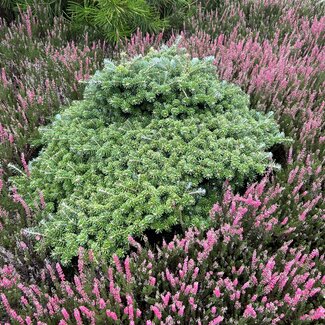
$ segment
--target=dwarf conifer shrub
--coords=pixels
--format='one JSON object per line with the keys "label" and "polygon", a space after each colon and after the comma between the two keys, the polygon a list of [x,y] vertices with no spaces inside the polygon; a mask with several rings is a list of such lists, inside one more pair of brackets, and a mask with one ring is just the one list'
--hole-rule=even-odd
{"label": "dwarf conifer shrub", "polygon": [[175,46],[157,51],[152,50],[145,56],[117,63],[107,60],[103,71],[98,71],[87,84],[83,100],[76,102],[62,112],[43,134],[44,149],[31,165],[31,177],[17,177],[14,182],[20,192],[29,203],[36,204],[41,191],[47,204],[42,213],[38,231],[43,234],[43,243],[53,249],[53,254],[66,263],[76,254],[79,246],[87,247],[98,253],[111,256],[112,251],[122,255],[126,247],[128,235],[139,236],[149,229],[159,232],[170,229],[174,225],[205,227],[208,223],[208,213],[222,184],[227,179],[235,189],[243,185],[246,180],[251,180],[258,174],[262,174],[271,161],[269,147],[286,140],[272,117],[249,109],[249,98],[238,86],[218,80],[212,58],[193,59]]}

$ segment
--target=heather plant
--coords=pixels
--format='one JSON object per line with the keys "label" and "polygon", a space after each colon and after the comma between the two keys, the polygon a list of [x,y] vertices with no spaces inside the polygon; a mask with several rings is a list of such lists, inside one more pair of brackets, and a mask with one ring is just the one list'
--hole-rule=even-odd
{"label": "heather plant", "polygon": [[103,52],[103,45],[99,43],[88,44],[87,35],[83,35],[79,45],[69,41],[69,27],[62,18],[53,18],[53,24],[50,28],[47,20],[51,20],[47,9],[39,9],[40,15],[34,16],[30,8],[25,12],[21,12],[20,19],[8,26],[3,20],[0,24],[0,36],[2,40],[0,46],[1,60],[0,65],[1,73],[0,96],[1,100],[0,131],[0,153],[2,163],[21,163],[21,153],[24,152],[27,162],[32,154],[29,143],[33,138],[37,137],[37,127],[48,122],[61,105],[71,100],[82,97],[83,87],[77,82],[82,79],[87,79],[94,70],[99,68]]}
{"label": "heather plant", "polygon": [[70,25],[61,17],[54,18],[47,7],[37,7],[37,16],[30,7],[25,11],[21,11],[17,20],[9,24],[1,20],[0,25],[0,171],[0,256],[1,264],[4,259],[8,263],[14,263],[15,259],[16,243],[20,241],[21,229],[34,224],[34,219],[29,208],[25,202],[7,182],[8,176],[17,173],[21,170],[28,173],[28,162],[38,151],[40,147],[37,143],[39,126],[48,123],[58,110],[62,104],[68,104],[71,100],[81,98],[84,86],[79,81],[88,78],[93,72],[101,67],[103,54],[106,50],[106,45],[100,42],[89,42],[87,34],[75,36],[75,41],[70,40]]}
{"label": "heather plant", "polygon": [[[0,208],[0,238],[12,246],[12,254],[0,247],[0,318],[3,323],[22,323],[21,316],[25,323],[78,323],[107,323],[172,324],[176,322],[210,324],[323,324],[325,319],[324,301],[324,188],[325,180],[324,157],[324,97],[325,93],[324,2],[304,0],[271,0],[210,1],[201,1],[211,12],[198,8],[195,20],[189,20],[182,34],[181,47],[185,47],[192,57],[213,56],[216,71],[220,79],[237,84],[250,96],[250,108],[264,112],[274,111],[274,116],[281,127],[293,140],[290,148],[275,146],[272,151],[277,162],[281,160],[282,168],[275,173],[272,169],[257,183],[233,192],[226,185],[223,198],[217,199],[210,213],[212,219],[210,231],[192,230],[161,247],[141,247],[130,238],[130,243],[138,252],[122,260],[114,256],[114,266],[100,262],[100,256],[89,250],[89,256],[83,259],[81,250],[78,264],[68,268],[53,263],[44,268],[43,261],[50,262],[46,256],[39,256],[43,263],[35,262],[34,240],[41,240],[41,234],[30,229],[11,231],[20,218],[26,218],[30,224],[37,221],[37,209],[15,190],[10,193],[15,202],[13,207]],[[145,55],[153,45],[158,50],[167,34],[142,34],[140,30],[131,39],[119,44],[116,50],[125,52],[131,57],[140,54]],[[6,183],[2,182],[3,172],[0,166],[0,192],[7,191]],[[39,200],[34,202],[42,209],[46,206],[43,195],[39,192]],[[26,164],[21,162],[20,172],[31,173],[27,159]],[[175,34],[166,44],[175,42]]]}
{"label": "heather plant", "polygon": [[305,24],[314,17],[321,18],[325,8],[325,4],[312,0],[290,0],[286,1],[278,0],[237,0],[239,1],[228,0],[220,1],[210,0],[199,1],[198,10],[184,22],[184,28],[187,32],[195,34],[199,31],[203,32],[213,38],[218,36],[222,33],[228,36],[232,33],[235,26],[238,39],[245,39],[246,35],[251,33],[260,40],[273,39],[281,25],[280,40],[284,39],[286,35],[290,35],[295,25]]}
{"label": "heather plant", "polygon": [[48,9],[50,9],[52,14],[60,16],[63,10],[67,3],[67,0],[60,0],[56,1],[50,0],[44,0],[40,3],[39,1],[33,0],[0,0],[1,15],[4,10],[2,18],[5,17],[8,21],[12,21],[19,13],[21,9],[26,9],[29,7],[38,11],[40,4]]}
{"label": "heather plant", "polygon": [[[115,254],[113,265],[107,268],[102,266],[98,267],[98,257],[91,251],[79,250],[78,271],[72,281],[68,279],[63,267],[58,263],[54,265],[47,265],[39,284],[26,285],[20,282],[19,277],[9,265],[0,270],[1,284],[7,291],[1,293],[2,307],[6,312],[7,320],[30,323],[34,321],[45,322],[50,318],[58,324],[67,324],[71,322],[109,323],[155,324],[160,323],[173,324],[177,322],[184,324],[272,324],[318,322],[325,318],[325,311],[321,304],[325,288],[324,267],[324,256],[316,249],[312,250],[292,247],[291,241],[283,241],[280,247],[275,249],[265,249],[262,238],[273,230],[253,211],[264,205],[256,196],[261,189],[262,182],[250,188],[244,196],[234,195],[228,189],[220,205],[212,209],[213,228],[205,233],[191,228],[181,237],[176,237],[156,251],[152,251],[149,247],[143,247],[130,236],[128,239],[135,252],[121,261]],[[44,294],[50,281],[52,289],[51,294]],[[259,223],[257,233],[255,226]],[[287,233],[284,226],[283,234]]]}
{"label": "heather plant", "polygon": [[50,212],[54,215],[44,219],[41,227],[45,242],[53,249],[53,253],[65,262],[75,255],[79,245],[86,246],[109,257],[112,252],[122,253],[128,235],[139,236],[148,228],[158,232],[169,230],[171,226],[179,224],[183,227],[193,225],[204,227],[207,213],[223,183],[226,179],[237,189],[258,174],[262,174],[271,161],[267,149],[285,140],[270,114],[264,115],[248,109],[249,98],[236,86],[218,80],[210,57],[203,60],[192,59],[181,49],[179,54],[175,46],[118,64],[107,61],[103,70],[97,73],[88,83],[83,101],[76,103],[59,115],[51,128],[44,133],[43,141],[46,147],[38,158],[31,163],[31,177],[21,177],[14,180],[20,194],[29,204],[42,193],[47,205],[43,217]]}

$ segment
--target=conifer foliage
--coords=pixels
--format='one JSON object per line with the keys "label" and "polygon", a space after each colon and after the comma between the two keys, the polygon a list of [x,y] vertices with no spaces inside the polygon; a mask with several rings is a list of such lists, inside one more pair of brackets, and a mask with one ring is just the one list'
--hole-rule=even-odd
{"label": "conifer foliage", "polygon": [[234,188],[238,188],[265,171],[272,159],[269,149],[275,144],[287,141],[271,116],[249,109],[249,97],[237,86],[217,79],[213,58],[193,59],[175,45],[158,51],[152,50],[146,55],[117,63],[106,59],[104,70],[97,72],[87,84],[83,100],[74,103],[57,116],[55,122],[43,132],[44,151],[30,164],[31,177],[17,177],[13,180],[19,192],[29,204],[38,200],[41,192],[47,205],[40,215],[39,231],[43,234],[42,243],[51,248],[54,255],[67,264],[77,253],[80,245],[109,258],[112,253],[123,254],[128,243],[127,239],[129,235],[140,237],[148,228],[157,232],[168,230],[174,225],[188,226],[193,225],[203,228],[208,225],[208,213],[226,178]]}

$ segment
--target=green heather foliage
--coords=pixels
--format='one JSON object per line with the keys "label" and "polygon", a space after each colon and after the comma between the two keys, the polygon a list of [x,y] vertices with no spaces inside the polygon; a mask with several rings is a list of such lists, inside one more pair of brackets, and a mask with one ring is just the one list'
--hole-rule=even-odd
{"label": "green heather foliage", "polygon": [[249,97],[237,86],[217,79],[213,58],[192,59],[181,49],[173,46],[164,48],[159,52],[152,50],[144,57],[139,57],[117,64],[107,59],[103,71],[97,71],[95,75],[87,84],[83,101],[77,101],[58,115],[54,123],[43,134],[44,150],[31,164],[31,177],[15,177],[14,182],[20,192],[30,205],[38,199],[39,191],[43,193],[48,206],[41,214],[42,220],[38,229],[44,236],[45,245],[51,247],[55,256],[66,262],[76,255],[79,246],[84,246],[110,258],[112,252],[122,255],[125,251],[128,235],[139,236],[149,229],[159,232],[168,230],[174,225],[206,227],[208,223],[208,212],[221,188],[224,181],[228,180],[235,189],[262,173],[271,162],[270,146],[286,141],[272,117],[249,109]]}

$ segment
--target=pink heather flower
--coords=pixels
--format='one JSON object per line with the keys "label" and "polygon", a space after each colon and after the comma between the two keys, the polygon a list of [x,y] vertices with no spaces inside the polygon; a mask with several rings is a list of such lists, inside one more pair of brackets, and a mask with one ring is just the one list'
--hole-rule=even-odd
{"label": "pink heather flower", "polygon": [[116,302],[121,303],[120,290],[118,287],[115,287],[114,282],[113,273],[113,269],[110,267],[109,266],[108,273],[109,283],[110,293],[113,297]]}
{"label": "pink heather flower", "polygon": [[20,241],[19,245],[22,250],[27,250],[28,248],[25,242],[21,241]]}
{"label": "pink heather flower", "polygon": [[221,294],[221,293],[218,287],[217,286],[214,290],[214,293],[217,298],[220,298]]}
{"label": "pink heather flower", "polygon": [[199,272],[199,268],[197,267],[196,267],[193,272],[192,279],[193,280],[195,280]]}
{"label": "pink heather flower", "polygon": [[152,263],[148,263],[147,265],[147,269],[150,270],[152,269]]}
{"label": "pink heather flower", "polygon": [[174,242],[170,242],[167,246],[168,250],[170,250],[170,251],[174,249],[175,247],[175,246]]}
{"label": "pink heather flower", "polygon": [[235,197],[235,200],[239,202],[243,202],[244,203],[255,208],[257,208],[262,204],[260,200],[254,200],[251,196],[250,194],[248,198],[246,198],[238,196]]}
{"label": "pink heather flower", "polygon": [[250,287],[250,282],[248,281],[246,282],[245,282],[241,289],[243,291],[244,291],[248,288]]}
{"label": "pink heather flower", "polygon": [[74,280],[76,287],[77,290],[82,297],[84,301],[89,301],[89,299],[86,292],[85,293],[84,287],[79,277],[75,275],[74,278]]}
{"label": "pink heather flower", "polygon": [[[47,268],[49,275],[50,273],[51,280],[55,283],[57,279],[54,271],[51,265],[50,264],[46,264],[46,268]],[[39,290],[38,296],[41,296],[41,294]]]}
{"label": "pink heather flower", "polygon": [[196,310],[197,306],[197,304],[195,304],[195,300],[194,297],[190,297],[189,300],[189,304],[190,304],[192,309],[195,310]]}
{"label": "pink heather flower", "polygon": [[88,309],[88,308],[84,306],[80,306],[79,308],[83,315],[84,314],[87,318],[92,319],[93,317],[93,312]]}
{"label": "pink heather flower", "polygon": [[214,305],[211,309],[211,313],[214,314],[216,314],[217,310],[217,309]]}
{"label": "pink heather flower", "polygon": [[162,317],[162,315],[158,307],[156,306],[151,306],[151,310],[152,310],[156,318],[157,317],[160,321]]}
{"label": "pink heather flower", "polygon": [[316,279],[309,279],[305,285],[305,289],[310,290],[312,289],[316,281],[314,280]]}
{"label": "pink heather flower", "polygon": [[6,76],[6,72],[4,68],[2,68],[1,71],[1,76],[2,82],[4,86],[4,88],[6,88],[8,84],[8,81]]}
{"label": "pink heather flower", "polygon": [[26,306],[30,305],[29,304],[27,299],[23,296],[22,295],[21,300],[22,304]]}
{"label": "pink heather flower", "polygon": [[193,287],[191,291],[192,294],[195,295],[197,294],[199,283],[198,282],[194,282]]}
{"label": "pink heather flower", "polygon": [[74,317],[77,323],[77,325],[81,325],[83,324],[79,310],[76,308],[74,310]]}
{"label": "pink heather flower", "polygon": [[136,316],[138,319],[141,315],[142,314],[141,310],[137,309],[136,312]]}
{"label": "pink heather flower", "polygon": [[113,256],[113,260],[115,264],[117,271],[121,274],[123,274],[124,273],[119,259],[117,255],[115,253]]}
{"label": "pink heather flower", "polygon": [[37,103],[40,105],[44,104],[43,103],[43,98],[40,96],[38,96]]}
{"label": "pink heather flower", "polygon": [[228,278],[227,277],[224,281],[224,284],[227,290],[230,291],[234,289],[233,286],[233,285],[232,281]]}
{"label": "pink heather flower", "polygon": [[151,276],[150,276],[149,280],[149,284],[152,286],[154,286],[156,283],[156,278]]}
{"label": "pink heather flower", "polygon": [[28,315],[25,319],[25,321],[27,325],[31,325],[32,323],[32,321],[30,317]]}
{"label": "pink heather flower", "polygon": [[70,316],[66,309],[64,308],[62,308],[61,312],[65,320],[69,320]]}
{"label": "pink heather flower", "polygon": [[29,208],[27,204],[23,199],[18,193],[16,188],[14,186],[12,190],[13,194],[13,201],[17,203],[20,203],[24,209],[27,216],[30,217],[31,217],[31,213]]}
{"label": "pink heather flower", "polygon": [[117,321],[118,319],[118,318],[115,312],[109,311],[111,310],[106,310],[106,314],[108,317],[109,318],[114,319],[112,320]]}
{"label": "pink heather flower", "polygon": [[296,165],[295,169],[291,170],[288,177],[288,183],[291,184],[294,180],[296,176],[298,171],[299,171],[299,167],[297,166]]}
{"label": "pink heather flower", "polygon": [[325,319],[325,308],[321,306],[316,309],[316,310],[311,313],[311,315],[310,319],[313,320]]}
{"label": "pink heather flower", "polygon": [[281,225],[286,225],[288,221],[288,217],[285,217],[281,223]]}
{"label": "pink heather flower", "polygon": [[256,318],[256,316],[257,316],[255,311],[251,304],[248,304],[246,308],[243,315],[245,317],[243,318],[248,318],[253,317],[251,318]]}
{"label": "pink heather flower", "polygon": [[130,283],[132,279],[132,276],[130,268],[130,261],[129,257],[127,257],[124,262],[125,271],[127,282],[129,282]]}
{"label": "pink heather flower", "polygon": [[93,250],[89,249],[88,252],[88,257],[90,262],[93,262],[94,260],[94,254]]}
{"label": "pink heather flower", "polygon": [[150,249],[148,252],[148,255],[149,259],[152,259],[150,260],[154,259],[154,255]]}
{"label": "pink heather flower", "polygon": [[27,176],[30,177],[30,173],[29,168],[26,162],[25,158],[24,153],[21,153],[21,160],[25,171]]}
{"label": "pink heather flower", "polygon": [[13,134],[9,134],[9,135],[8,139],[11,144],[15,143],[14,142],[14,138]]}
{"label": "pink heather flower", "polygon": [[224,317],[223,317],[219,315],[219,316],[214,319],[210,322],[209,321],[209,325],[215,325],[219,324],[223,321]]}
{"label": "pink heather flower", "polygon": [[56,263],[56,269],[58,273],[60,279],[63,283],[65,280],[65,276],[60,264],[58,263]]}
{"label": "pink heather flower", "polygon": [[288,155],[287,162],[289,165],[292,164],[292,159],[293,147],[291,146],[289,150]]}
{"label": "pink heather flower", "polygon": [[178,315],[181,316],[185,315],[184,314],[185,306],[182,305],[179,309],[178,311]]}
{"label": "pink heather flower", "polygon": [[129,240],[130,245],[136,248],[137,248],[138,252],[141,252],[142,248],[140,244],[139,243],[135,241],[133,237],[129,235],[128,238],[128,242]]}
{"label": "pink heather flower", "polygon": [[[22,108],[26,111],[28,106],[27,100],[22,97],[20,93],[18,93],[17,98]],[[28,121],[28,119],[27,121],[26,116],[24,112],[22,112],[23,116],[27,125]]]}
{"label": "pink heather flower", "polygon": [[83,247],[79,247],[78,254],[78,269],[80,276],[83,274],[84,264],[84,249]]}
{"label": "pink heather flower", "polygon": [[93,288],[92,293],[95,294],[96,298],[99,299],[100,299],[99,281],[97,278],[94,278],[93,283]]}
{"label": "pink heather flower", "polygon": [[100,298],[99,301],[99,307],[100,309],[104,309],[106,307],[106,303],[104,299],[102,298]]}
{"label": "pink heather flower", "polygon": [[5,294],[1,293],[1,299],[2,303],[4,306],[8,314],[10,314],[11,308],[8,300]]}
{"label": "pink heather flower", "polygon": [[32,31],[31,24],[32,14],[31,9],[32,8],[28,7],[27,12],[24,16],[24,20],[28,36],[30,37],[28,38],[32,38]]}
{"label": "pink heather flower", "polygon": [[68,283],[64,283],[63,288],[68,295],[68,297],[70,297],[74,296],[74,293],[71,287]]}
{"label": "pink heather flower", "polygon": [[27,96],[30,104],[32,104],[34,101],[35,96],[35,92],[32,90],[27,90]]}
{"label": "pink heather flower", "polygon": [[170,299],[171,298],[171,294],[172,293],[168,292],[167,293],[165,296],[161,295],[162,300],[165,307],[167,307]]}
{"label": "pink heather flower", "polygon": [[222,210],[221,206],[217,203],[215,204],[214,204],[210,212],[210,217],[213,218],[216,216],[214,215],[219,215],[222,211]]}
{"label": "pink heather flower", "polygon": [[58,324],[59,325],[68,325],[68,324],[65,320],[61,319]]}
{"label": "pink heather flower", "polygon": [[133,299],[131,295],[129,294],[127,294],[126,297],[128,305],[132,305],[133,303]]}

